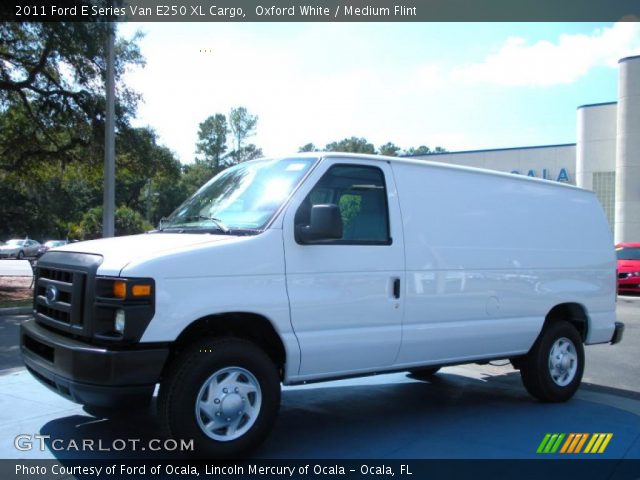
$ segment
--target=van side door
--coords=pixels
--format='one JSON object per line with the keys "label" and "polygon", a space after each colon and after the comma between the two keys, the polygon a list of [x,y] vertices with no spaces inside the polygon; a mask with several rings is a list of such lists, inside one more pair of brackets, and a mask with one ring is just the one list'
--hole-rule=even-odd
{"label": "van side door", "polygon": [[[399,205],[392,172],[389,163],[336,157],[323,159],[291,200],[284,217],[283,229],[287,283],[292,325],[299,342],[301,352],[300,377],[318,377],[354,373],[392,365],[398,353],[401,341],[404,294],[404,264],[403,237]],[[339,238],[309,239],[300,233],[309,227],[313,214],[337,205],[342,231]]]}

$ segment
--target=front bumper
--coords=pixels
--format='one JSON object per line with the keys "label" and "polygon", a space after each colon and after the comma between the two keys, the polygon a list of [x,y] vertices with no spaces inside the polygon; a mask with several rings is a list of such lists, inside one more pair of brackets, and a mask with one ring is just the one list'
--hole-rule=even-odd
{"label": "front bumper", "polygon": [[112,407],[136,404],[143,404],[149,401],[160,376],[169,353],[168,347],[159,347],[155,346],[148,348],[131,347],[116,350],[89,344],[54,332],[41,326],[34,319],[21,323],[20,341],[22,357],[27,369],[42,383],[57,393],[73,401],[81,404],[104,407]]}
{"label": "front bumper", "polygon": [[618,281],[617,286],[619,292],[640,292],[640,277],[636,276],[628,276],[628,273],[624,272],[618,273]]}

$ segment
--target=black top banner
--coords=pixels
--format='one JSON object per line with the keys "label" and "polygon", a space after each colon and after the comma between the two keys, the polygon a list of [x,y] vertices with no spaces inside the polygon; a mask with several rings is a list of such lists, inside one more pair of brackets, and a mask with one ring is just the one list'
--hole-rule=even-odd
{"label": "black top banner", "polygon": [[0,21],[48,22],[71,21],[85,22],[102,21],[125,22],[129,21],[142,22],[395,22],[500,21],[574,21],[640,21],[640,0],[394,0],[267,0],[263,1],[235,0],[11,0],[5,0],[0,7]]}

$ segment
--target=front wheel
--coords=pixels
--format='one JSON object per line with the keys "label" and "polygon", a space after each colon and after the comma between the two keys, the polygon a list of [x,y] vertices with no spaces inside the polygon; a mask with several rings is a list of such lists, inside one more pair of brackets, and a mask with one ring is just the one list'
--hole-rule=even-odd
{"label": "front wheel", "polygon": [[569,400],[576,392],[580,384],[584,369],[584,350],[581,337],[575,327],[566,321],[560,321],[552,323],[545,327],[529,352],[522,361],[520,370],[524,386],[531,395],[544,402],[563,402]]}
{"label": "front wheel", "polygon": [[256,446],[266,438],[276,418],[280,402],[280,379],[275,365],[267,355],[251,342],[238,339],[208,339],[199,342],[178,358],[177,363],[173,366],[161,385],[158,405],[161,422],[171,437],[188,440],[193,439],[196,447],[196,454],[214,457],[233,457]]}
{"label": "front wheel", "polygon": [[17,255],[17,259],[20,260],[22,260],[24,257],[24,253],[23,251],[19,251]]}

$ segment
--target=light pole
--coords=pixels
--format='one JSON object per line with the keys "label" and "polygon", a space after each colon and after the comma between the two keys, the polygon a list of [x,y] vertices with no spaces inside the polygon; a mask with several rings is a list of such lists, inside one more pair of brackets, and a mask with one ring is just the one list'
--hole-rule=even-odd
{"label": "light pole", "polygon": [[104,186],[103,203],[103,237],[113,237],[115,232],[114,224],[115,200],[115,127],[114,119],[115,99],[114,62],[115,23],[108,21],[107,26],[106,92],[105,146]]}

